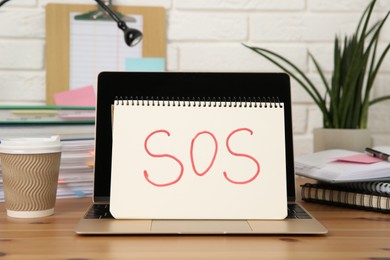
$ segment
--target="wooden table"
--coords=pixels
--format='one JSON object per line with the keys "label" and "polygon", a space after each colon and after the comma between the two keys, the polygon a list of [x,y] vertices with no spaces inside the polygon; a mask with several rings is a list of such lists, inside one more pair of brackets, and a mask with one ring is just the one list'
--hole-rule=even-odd
{"label": "wooden table", "polygon": [[309,203],[301,203],[329,229],[329,234],[322,236],[78,236],[72,231],[90,203],[90,197],[82,199],[66,199],[57,201],[55,215],[46,218],[36,219],[18,219],[6,217],[4,203],[0,203],[0,259],[106,259],[210,259],[268,259],[272,258],[283,259],[311,259],[315,258],[328,259],[390,259],[390,215],[366,211],[341,208]]}

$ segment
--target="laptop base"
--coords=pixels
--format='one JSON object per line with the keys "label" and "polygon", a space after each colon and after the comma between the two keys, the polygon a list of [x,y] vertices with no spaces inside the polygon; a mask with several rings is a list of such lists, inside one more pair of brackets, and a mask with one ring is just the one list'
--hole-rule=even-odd
{"label": "laptop base", "polygon": [[[283,220],[116,220],[102,211],[100,216],[92,217],[90,211],[86,214],[86,218],[81,220],[75,230],[76,233],[82,235],[177,235],[239,235],[302,234],[326,234],[327,230],[303,208],[299,204],[293,203],[289,203],[289,209],[293,208],[297,211],[290,213],[289,217]],[[99,205],[100,210],[107,205]]]}

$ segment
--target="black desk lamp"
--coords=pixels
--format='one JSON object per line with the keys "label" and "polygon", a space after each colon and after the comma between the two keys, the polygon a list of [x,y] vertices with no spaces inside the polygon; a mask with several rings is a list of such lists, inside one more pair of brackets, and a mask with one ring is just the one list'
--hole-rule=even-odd
{"label": "black desk lamp", "polygon": [[[133,28],[129,28],[124,21],[120,19],[118,15],[116,15],[114,11],[107,5],[101,0],[95,0],[99,5],[102,9],[104,9],[115,22],[117,22],[118,27],[124,32],[124,39],[127,45],[131,47],[132,47],[138,44],[142,39],[142,33],[138,30]],[[0,3],[0,7],[4,4],[11,0],[2,0]]]}

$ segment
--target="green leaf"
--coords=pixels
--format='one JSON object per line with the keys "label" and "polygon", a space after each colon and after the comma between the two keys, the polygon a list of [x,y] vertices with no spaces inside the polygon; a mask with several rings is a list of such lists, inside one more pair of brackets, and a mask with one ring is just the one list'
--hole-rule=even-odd
{"label": "green leaf", "polygon": [[[320,109],[324,116],[327,117],[327,111],[326,104],[321,95],[312,82],[305,74],[302,70],[301,70],[289,60],[272,51],[257,47],[253,47],[243,44],[246,47],[259,54],[276,65],[278,67],[288,74],[293,78],[303,87]],[[291,69],[292,69],[302,77],[302,79],[296,76]],[[286,64],[284,65],[276,59],[278,59]],[[289,66],[290,68],[289,70],[285,65]]]}
{"label": "green leaf", "polygon": [[244,46],[259,54],[273,63],[288,74],[300,84],[310,96],[320,109],[323,115],[323,126],[327,128],[366,128],[368,119],[368,110],[371,105],[390,99],[390,95],[380,97],[370,100],[370,94],[374,85],[375,79],[385,58],[390,50],[390,43],[388,43],[382,53],[378,53],[379,35],[385,23],[390,15],[390,11],[386,13],[384,18],[369,26],[376,0],[372,0],[365,9],[359,20],[355,31],[351,36],[342,38],[343,40],[336,36],[334,42],[334,68],[330,83],[326,79],[325,74],[322,69],[316,58],[309,52],[310,59],[312,60],[326,90],[323,96],[320,94],[319,87],[314,85],[312,81],[308,79],[305,73],[297,67],[294,63],[280,55],[267,49],[256,47]]}

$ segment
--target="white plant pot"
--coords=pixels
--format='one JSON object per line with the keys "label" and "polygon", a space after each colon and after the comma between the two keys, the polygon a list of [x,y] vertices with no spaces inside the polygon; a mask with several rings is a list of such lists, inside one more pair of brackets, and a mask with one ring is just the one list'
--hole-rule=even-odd
{"label": "white plant pot", "polygon": [[315,128],[313,134],[314,152],[331,149],[344,149],[354,151],[363,152],[366,147],[370,147],[372,143],[370,131],[367,129],[342,129],[320,128]]}

